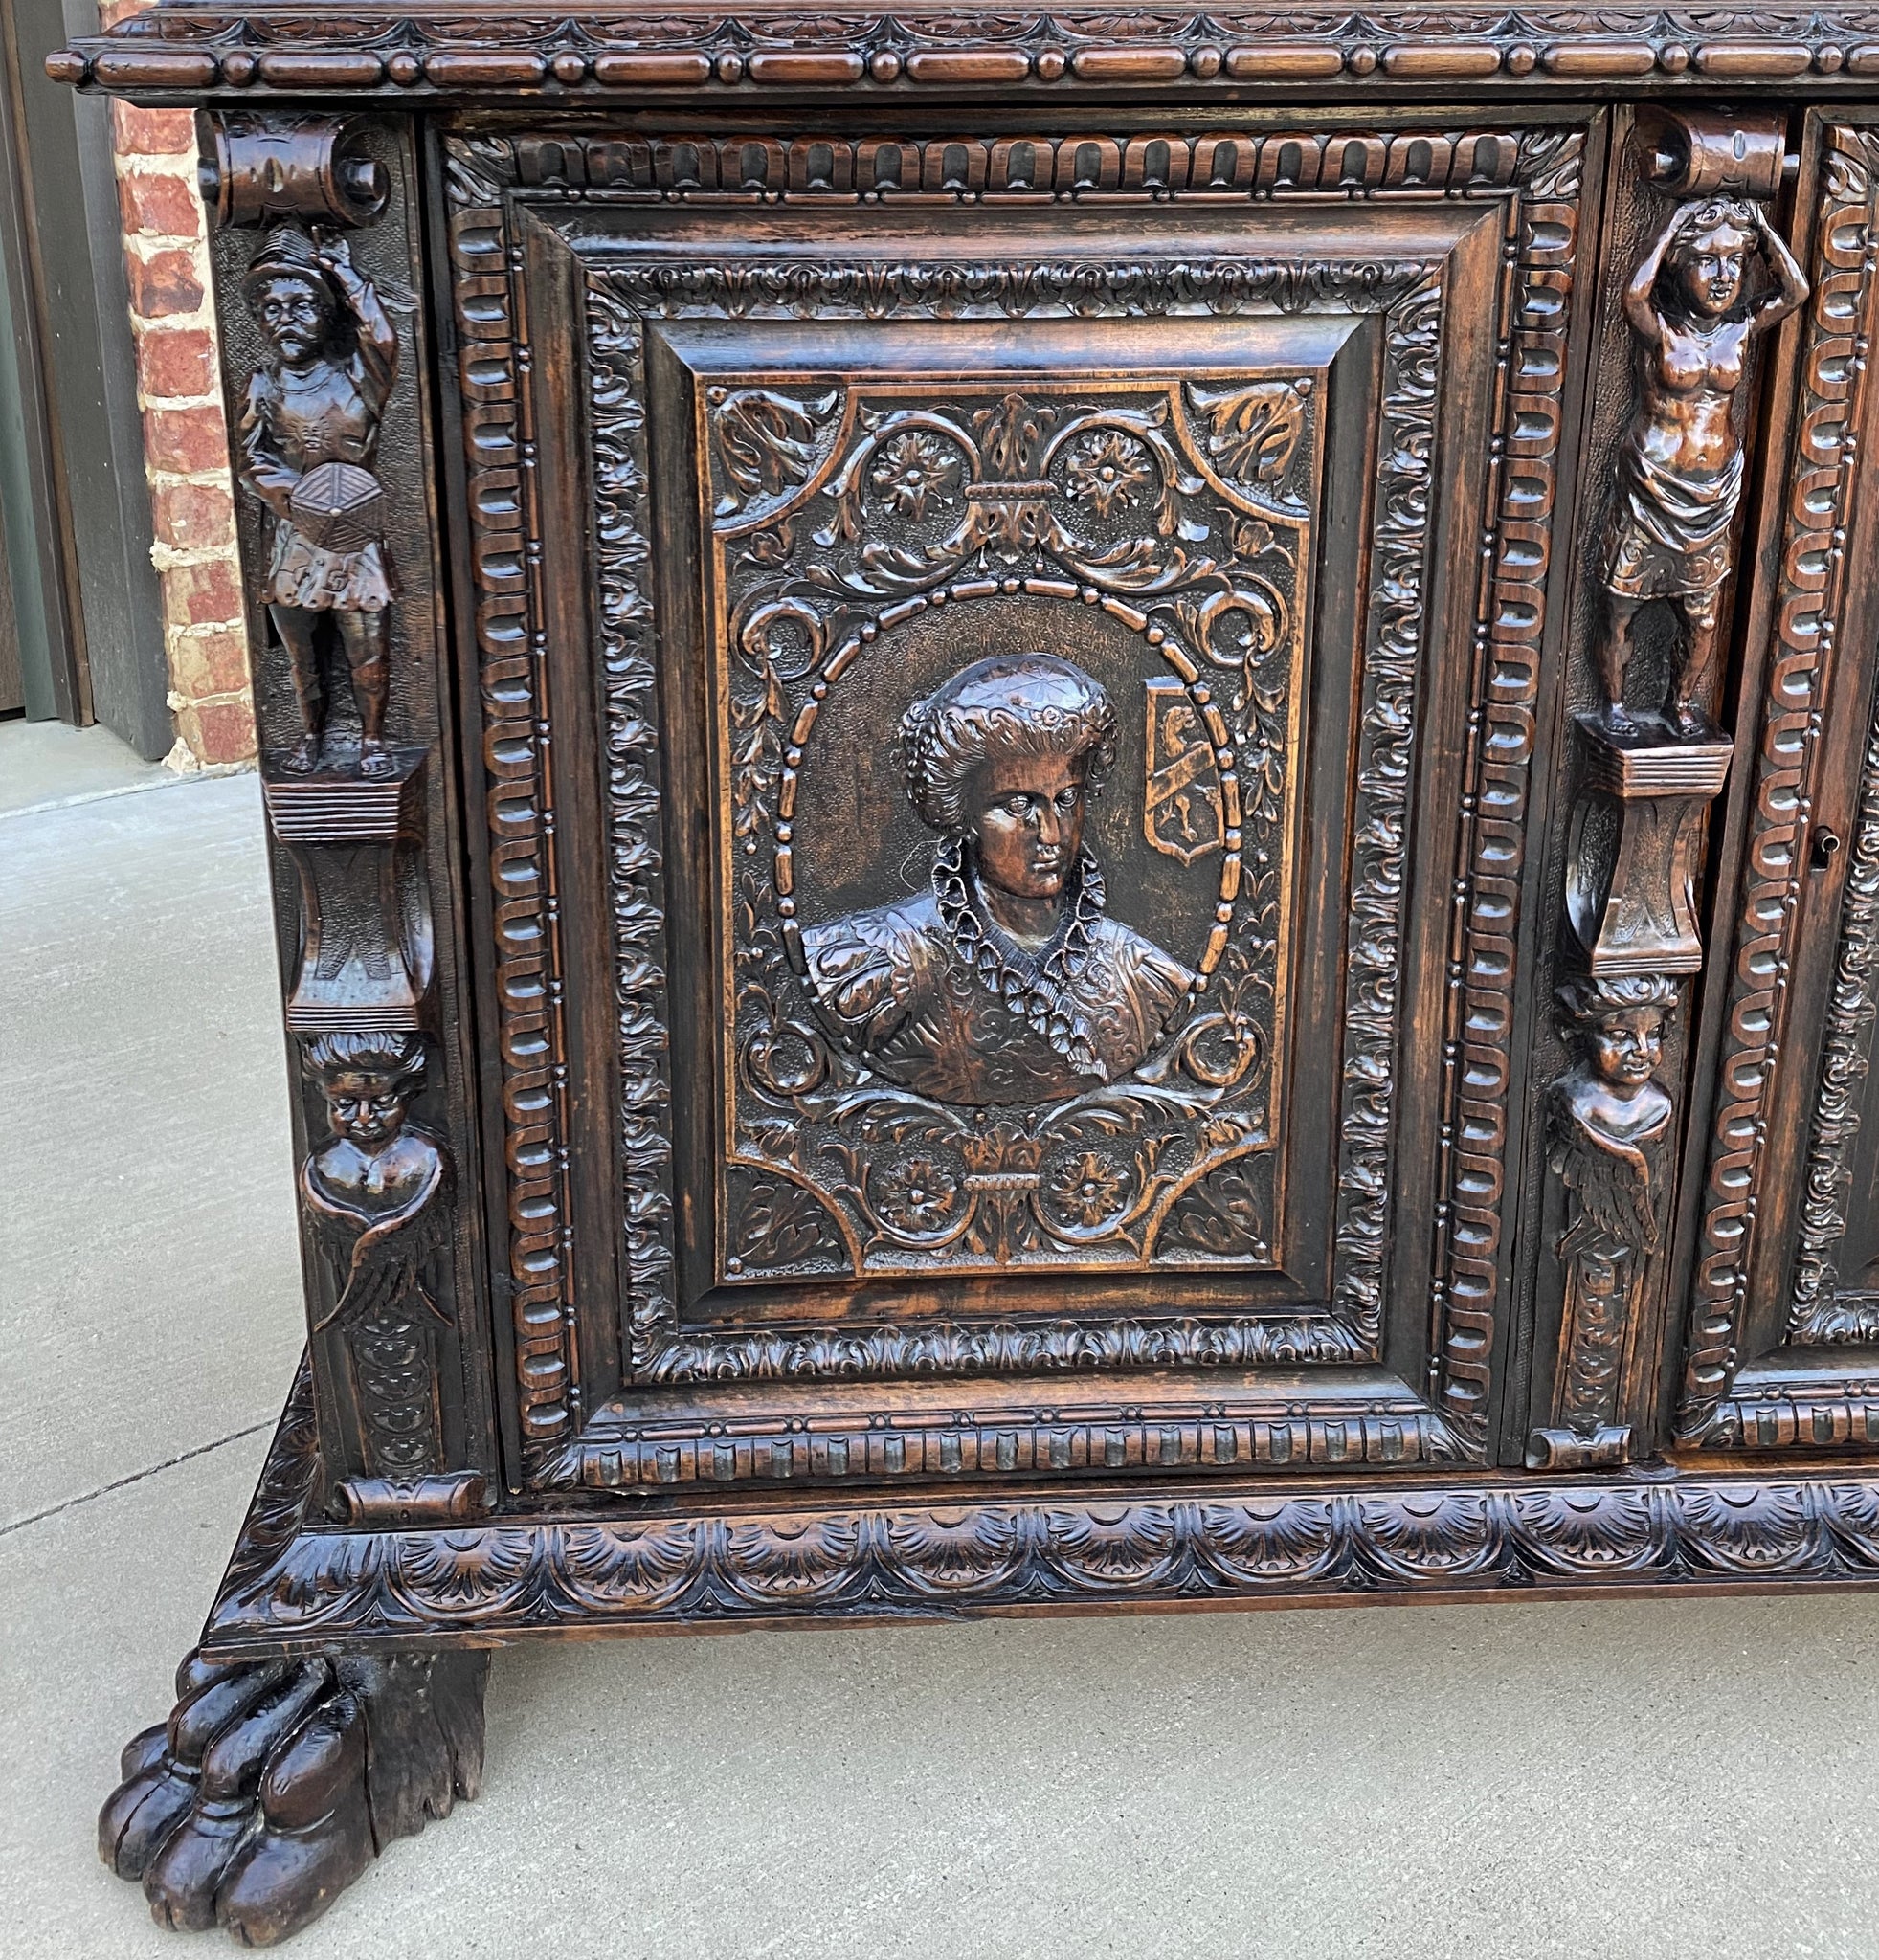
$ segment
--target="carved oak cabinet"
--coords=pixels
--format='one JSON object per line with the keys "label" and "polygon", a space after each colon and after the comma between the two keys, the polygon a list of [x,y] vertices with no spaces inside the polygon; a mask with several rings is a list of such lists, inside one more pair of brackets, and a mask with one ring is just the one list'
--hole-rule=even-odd
{"label": "carved oak cabinet", "polygon": [[448,11],[163,7],[53,60],[75,85],[197,107],[238,479],[287,1029],[297,1077],[309,1356],[172,1717],[130,1746],[101,1848],[169,1923],[278,1938],[481,1776],[483,1657],[525,1636],[1085,1608],[1849,1584],[1879,1578],[1879,800],[1871,379],[1879,186],[1879,10],[1290,8],[1281,15],[638,9],[526,16],[472,0]]}

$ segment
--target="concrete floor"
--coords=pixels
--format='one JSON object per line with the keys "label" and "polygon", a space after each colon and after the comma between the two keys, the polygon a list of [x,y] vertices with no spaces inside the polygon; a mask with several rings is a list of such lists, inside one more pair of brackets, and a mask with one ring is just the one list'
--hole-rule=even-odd
{"label": "concrete floor", "polygon": [[[1879,1954],[1879,1599],[1831,1598],[1168,1616],[532,1648],[499,1659],[491,1688],[487,1794],[389,1856],[293,1949],[302,1957],[663,1956],[1130,1955],[1634,1960]],[[168,1708],[168,1677],[215,1584],[300,1344],[282,1051],[273,1001],[256,780],[235,776],[0,818],[0,1330],[8,1362],[0,1411],[0,1955],[101,1959],[185,1951],[95,1860],[92,1821],[124,1739]]]}

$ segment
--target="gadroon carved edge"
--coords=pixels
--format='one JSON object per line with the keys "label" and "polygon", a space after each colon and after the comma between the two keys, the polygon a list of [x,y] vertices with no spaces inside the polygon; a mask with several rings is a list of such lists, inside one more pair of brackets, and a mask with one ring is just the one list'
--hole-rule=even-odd
{"label": "gadroon carved edge", "polygon": [[1334,1491],[1277,1479],[1168,1487],[1151,1495],[1012,1491],[953,1502],[932,1489],[865,1504],[807,1501],[638,1517],[499,1519],[466,1528],[371,1532],[305,1527],[317,1461],[309,1380],[303,1370],[291,1393],[235,1553],[203,1634],[204,1652],[257,1657],[350,1644],[439,1647],[587,1631],[652,1632],[715,1625],[784,1625],[1059,1612],[1401,1599],[1453,1602],[1520,1594],[1879,1584],[1879,1477],[1513,1479],[1485,1486],[1423,1483]]}
{"label": "gadroon carved edge", "polygon": [[392,100],[671,100],[699,90],[714,98],[798,98],[805,89],[872,94],[950,90],[1040,99],[1068,90],[1189,89],[1212,97],[1309,85],[1331,94],[1429,87],[1714,87],[1823,92],[1879,73],[1879,14],[1860,8],[1674,10],[1635,3],[1601,6],[1357,12],[1331,0],[1311,0],[1280,12],[1059,11],[974,18],[940,11],[890,16],[870,9],[822,11],[807,18],[674,8],[652,17],[623,10],[520,18],[471,11],[429,16],[387,10],[340,12],[288,6],[243,17],[201,7],[161,8],[52,55],[47,69],[56,80],[153,100],[377,94]]}

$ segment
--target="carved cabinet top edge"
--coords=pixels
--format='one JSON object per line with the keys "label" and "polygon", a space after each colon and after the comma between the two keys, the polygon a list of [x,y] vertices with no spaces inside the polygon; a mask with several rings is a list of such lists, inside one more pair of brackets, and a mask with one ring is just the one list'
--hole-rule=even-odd
{"label": "carved cabinet top edge", "polygon": [[1840,3],[1802,9],[1668,9],[1623,0],[1601,6],[1353,11],[1337,0],[1304,0],[1278,11],[1116,11],[1078,7],[986,16],[920,8],[889,15],[876,7],[828,7],[807,16],[773,0],[751,0],[735,11],[675,0],[656,12],[612,0],[570,13],[525,14],[481,0],[449,9],[281,6],[240,11],[193,0],[171,0],[98,37],[79,39],[47,58],[54,79],[149,102],[235,104],[258,99],[506,101],[544,106],[799,99],[806,93],[1005,96],[1027,102],[1091,91],[1235,100],[1307,86],[1342,98],[1503,87],[1570,92],[1709,88],[1839,93],[1879,77],[1879,7]]}

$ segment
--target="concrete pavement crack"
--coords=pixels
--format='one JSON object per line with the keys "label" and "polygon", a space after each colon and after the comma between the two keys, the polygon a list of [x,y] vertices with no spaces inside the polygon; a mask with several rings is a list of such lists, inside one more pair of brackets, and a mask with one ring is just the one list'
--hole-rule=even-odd
{"label": "concrete pavement crack", "polygon": [[167,1470],[273,1427],[278,1418],[269,1418],[182,1453],[176,1456],[0,1526],[0,1538],[128,1486]]}

